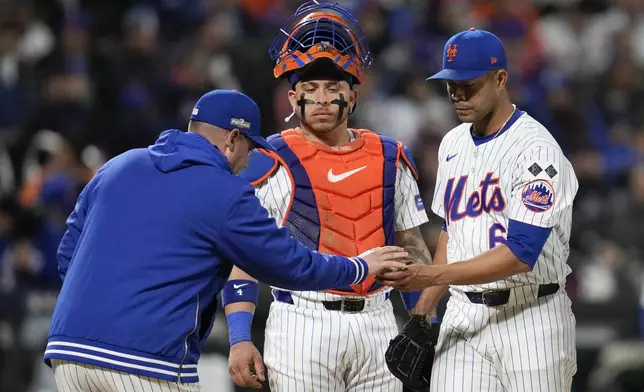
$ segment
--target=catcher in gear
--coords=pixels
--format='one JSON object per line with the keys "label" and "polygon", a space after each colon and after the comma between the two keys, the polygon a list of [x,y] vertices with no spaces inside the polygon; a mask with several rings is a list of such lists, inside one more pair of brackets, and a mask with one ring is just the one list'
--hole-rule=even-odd
{"label": "catcher in gear", "polygon": [[[371,62],[371,55],[365,35],[349,10],[335,2],[317,0],[303,4],[280,30],[269,51],[271,58],[275,61],[274,76],[290,84],[287,95],[292,111],[286,122],[294,119],[297,124],[269,138],[276,151],[255,150],[250,154],[248,167],[241,175],[256,187],[256,195],[272,217],[302,243],[320,252],[336,249],[342,254],[355,255],[366,245],[384,246],[391,244],[403,247],[415,262],[431,264],[431,257],[419,227],[428,220],[417,186],[418,172],[406,146],[390,137],[367,130],[350,128],[347,120],[355,110],[359,94],[358,89]],[[265,330],[264,359],[271,391],[343,392],[360,390],[402,392],[404,384],[390,372],[385,361],[385,352],[389,343],[399,332],[390,298],[393,290],[380,284],[370,274],[370,280],[362,284],[322,291],[298,291],[272,286],[273,298]],[[228,284],[243,294],[253,288],[253,295],[240,295],[237,291],[223,301],[228,320],[231,339],[229,369],[237,386],[262,387],[252,378],[248,367],[261,368],[262,358],[250,340],[250,327],[255,306],[257,281],[243,271],[233,268]],[[414,310],[419,293],[406,293],[403,297],[407,309]]]}

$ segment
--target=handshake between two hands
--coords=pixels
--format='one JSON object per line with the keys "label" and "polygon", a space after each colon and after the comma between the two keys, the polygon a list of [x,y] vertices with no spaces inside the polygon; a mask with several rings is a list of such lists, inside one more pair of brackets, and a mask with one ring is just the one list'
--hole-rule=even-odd
{"label": "handshake between two hands", "polygon": [[[375,275],[378,282],[395,288],[402,291],[415,291],[431,286],[436,274],[436,267],[418,263],[402,248],[395,246],[388,246],[371,249],[358,256],[366,261],[370,274]],[[266,379],[261,355],[251,341],[244,341],[235,344],[230,348],[229,361],[229,371],[235,384],[241,387],[248,387],[261,390],[262,384]]]}
{"label": "handshake between two hands", "polygon": [[375,275],[378,282],[402,291],[412,291],[421,290],[431,286],[436,274],[435,268],[431,266],[419,263],[410,257],[409,253],[402,248],[395,246],[386,246],[369,250],[358,256],[366,261],[369,267],[369,273]]}

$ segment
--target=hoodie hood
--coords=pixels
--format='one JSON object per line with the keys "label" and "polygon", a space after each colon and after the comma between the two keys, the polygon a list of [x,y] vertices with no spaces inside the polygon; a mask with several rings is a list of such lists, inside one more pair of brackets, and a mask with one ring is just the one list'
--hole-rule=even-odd
{"label": "hoodie hood", "polygon": [[226,157],[221,153],[217,147],[213,145],[205,138],[195,133],[172,129],[164,131],[159,137],[154,145],[148,146],[148,151],[155,167],[162,172],[166,173],[197,165],[204,165],[217,167],[232,172],[231,167]]}

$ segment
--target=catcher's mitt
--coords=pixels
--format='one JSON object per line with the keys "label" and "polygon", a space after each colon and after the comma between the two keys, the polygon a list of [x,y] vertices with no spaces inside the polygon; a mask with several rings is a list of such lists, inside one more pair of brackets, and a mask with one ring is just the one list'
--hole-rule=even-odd
{"label": "catcher's mitt", "polygon": [[438,324],[431,326],[422,315],[412,315],[403,328],[399,335],[392,339],[385,354],[385,359],[388,367],[392,374],[403,382],[406,387],[414,389],[426,389],[429,385],[439,326]]}

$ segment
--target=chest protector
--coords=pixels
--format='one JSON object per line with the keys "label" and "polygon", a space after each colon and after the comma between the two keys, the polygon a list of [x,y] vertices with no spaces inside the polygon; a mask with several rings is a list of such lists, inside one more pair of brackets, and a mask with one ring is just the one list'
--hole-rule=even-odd
{"label": "chest protector", "polygon": [[[290,204],[283,223],[292,236],[308,247],[323,253],[356,256],[372,248],[394,244],[394,228],[395,224],[394,199],[397,166],[401,155],[416,175],[415,168],[403,150],[403,146],[394,139],[365,130],[353,130],[357,138],[344,146],[332,147],[307,140],[298,130],[291,129],[269,138],[269,142],[276,148],[276,153],[260,151],[275,160],[269,171],[253,182],[254,186],[261,183],[277,169],[279,161],[286,169],[292,184]],[[361,284],[328,291],[345,295],[363,295],[377,291],[383,287],[371,275]]]}

